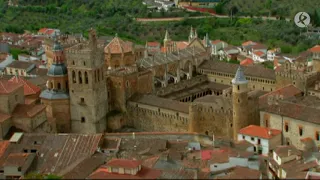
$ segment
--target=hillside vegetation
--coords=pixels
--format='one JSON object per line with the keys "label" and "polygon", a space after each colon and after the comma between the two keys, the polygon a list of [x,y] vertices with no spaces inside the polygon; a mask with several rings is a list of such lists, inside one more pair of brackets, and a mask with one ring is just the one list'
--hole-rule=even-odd
{"label": "hillside vegetation", "polygon": [[320,0],[224,0],[227,1],[227,2],[225,6],[224,13],[230,13],[230,9],[234,9],[236,13],[240,15],[257,16],[270,16],[268,15],[275,16],[293,18],[294,18],[295,14],[302,11],[305,12],[309,12],[307,13],[313,14],[316,9],[317,11],[320,7]]}
{"label": "hillside vegetation", "polygon": [[[110,0],[106,1],[96,0],[79,0],[75,1],[71,0],[20,0],[20,7],[8,7],[4,0],[0,0],[0,31],[21,33],[25,30],[29,30],[35,32],[44,27],[61,29],[64,33],[86,33],[90,27],[96,28],[100,36],[107,35],[113,35],[117,32],[120,37],[143,44],[147,41],[163,41],[165,30],[168,29],[172,39],[177,40],[187,40],[191,25],[198,29],[198,33],[201,38],[208,32],[211,39],[220,39],[225,41],[234,45],[239,45],[244,41],[250,40],[264,43],[270,47],[281,47],[285,53],[297,53],[311,47],[319,42],[315,39],[306,39],[300,36],[301,30],[291,22],[282,21],[264,21],[261,19],[240,19],[236,18],[231,19],[225,18],[188,19],[187,17],[194,14],[181,13],[185,16],[184,21],[176,22],[164,22],[142,23],[134,21],[133,17],[146,17],[150,15],[146,7],[142,5],[141,0]],[[169,16],[171,12],[158,12],[162,16]]]}

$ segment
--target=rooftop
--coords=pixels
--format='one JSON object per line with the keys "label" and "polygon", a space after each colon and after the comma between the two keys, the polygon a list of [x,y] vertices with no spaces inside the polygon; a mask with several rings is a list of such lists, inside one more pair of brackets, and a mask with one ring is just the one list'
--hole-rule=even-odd
{"label": "rooftop", "polygon": [[30,68],[34,68],[35,66],[36,65],[30,62],[26,62],[22,61],[15,60],[17,61],[14,61],[6,67],[10,68],[23,69],[25,70]]}
{"label": "rooftop", "polygon": [[240,129],[239,134],[248,135],[248,136],[264,138],[265,139],[269,139],[282,133],[281,132],[280,130],[279,130],[267,128],[259,126],[253,125],[251,125],[244,128]]}
{"label": "rooftop", "polygon": [[39,87],[24,79],[23,77],[19,76],[15,76],[13,77],[8,81],[10,82],[23,85],[24,89],[24,94],[25,96],[37,94],[42,90]]}
{"label": "rooftop", "polygon": [[23,87],[23,85],[21,84],[13,83],[6,80],[0,80],[0,95],[3,94],[9,94],[14,91],[18,89]]}
{"label": "rooftop", "polygon": [[109,161],[106,165],[108,166],[115,167],[130,168],[136,168],[141,165],[143,164],[141,163],[143,162],[134,160],[120,159],[113,159]]}
{"label": "rooftop", "polygon": [[132,42],[126,42],[124,41],[116,35],[112,41],[104,48],[105,53],[118,54],[130,52],[134,51],[133,50],[133,46]]}

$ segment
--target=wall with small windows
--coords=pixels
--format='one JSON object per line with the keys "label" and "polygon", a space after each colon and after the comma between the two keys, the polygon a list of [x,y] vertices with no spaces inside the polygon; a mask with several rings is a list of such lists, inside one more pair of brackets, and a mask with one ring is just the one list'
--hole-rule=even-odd
{"label": "wall with small windows", "polygon": [[[306,138],[311,138],[318,147],[320,146],[320,137],[318,136],[320,131],[320,125],[315,123],[308,122],[300,120],[282,116],[262,111],[260,111],[260,122],[261,126],[266,127],[268,126],[269,128],[281,130],[283,135],[282,140],[283,145],[293,145],[302,150],[304,149],[305,145],[302,140]],[[266,122],[270,123],[267,126]]]}
{"label": "wall with small windows", "polygon": [[[251,90],[255,90],[272,91],[276,89],[276,80],[274,79],[268,79],[257,77],[246,76],[246,78],[248,81],[248,88]],[[207,74],[208,76],[209,81],[223,84],[227,85],[231,85],[232,84],[231,82],[235,75],[235,74],[220,72],[216,72],[208,70],[201,69],[197,70],[202,74]]]}

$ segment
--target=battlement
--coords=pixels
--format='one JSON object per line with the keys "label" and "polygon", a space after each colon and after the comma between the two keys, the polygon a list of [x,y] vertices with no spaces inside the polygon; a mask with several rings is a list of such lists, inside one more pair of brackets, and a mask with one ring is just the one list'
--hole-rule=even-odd
{"label": "battlement", "polygon": [[218,114],[231,115],[233,114],[233,110],[231,109],[225,109],[223,106],[219,107],[216,104],[212,105],[214,104],[197,103],[192,103],[190,106],[190,113],[194,112],[203,113],[211,113]]}

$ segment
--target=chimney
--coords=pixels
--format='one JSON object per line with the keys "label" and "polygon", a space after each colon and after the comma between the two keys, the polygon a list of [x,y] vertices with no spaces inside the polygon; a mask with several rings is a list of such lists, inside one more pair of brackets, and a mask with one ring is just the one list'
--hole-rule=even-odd
{"label": "chimney", "polygon": [[290,148],[288,151],[288,156],[291,156],[292,154],[292,150]]}

